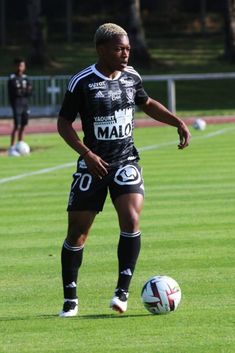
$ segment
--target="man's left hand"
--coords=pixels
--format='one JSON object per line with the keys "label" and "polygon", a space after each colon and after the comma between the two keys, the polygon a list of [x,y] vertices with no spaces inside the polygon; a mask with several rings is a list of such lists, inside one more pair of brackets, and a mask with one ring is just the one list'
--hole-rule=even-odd
{"label": "man's left hand", "polygon": [[187,126],[184,123],[179,126],[181,127],[178,127],[178,132],[180,140],[180,144],[179,142],[178,147],[180,149],[183,149],[189,145],[189,143],[191,136],[190,132]]}

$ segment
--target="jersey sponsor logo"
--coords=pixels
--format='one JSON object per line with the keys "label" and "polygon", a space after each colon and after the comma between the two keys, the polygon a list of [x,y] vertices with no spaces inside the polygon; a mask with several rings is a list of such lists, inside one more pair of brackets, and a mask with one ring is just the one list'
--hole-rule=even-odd
{"label": "jersey sponsor logo", "polygon": [[121,84],[125,87],[132,87],[134,84],[134,80],[132,78],[124,77],[120,79]]}
{"label": "jersey sponsor logo", "polygon": [[27,80],[22,80],[22,84],[23,88],[26,88],[27,86]]}
{"label": "jersey sponsor logo", "polygon": [[99,90],[95,95],[96,96],[94,97],[100,99],[98,98],[103,98],[106,96],[102,93],[103,92]]}
{"label": "jersey sponsor logo", "polygon": [[109,90],[108,93],[108,97],[111,98],[112,101],[115,101],[121,99],[121,95],[122,91],[120,90],[116,90],[112,91],[114,90]]}
{"label": "jersey sponsor logo", "polygon": [[116,122],[115,116],[113,115],[109,115],[111,116],[100,116],[94,117],[95,122],[99,123],[103,123],[105,124],[107,122]]}
{"label": "jersey sponsor logo", "polygon": [[99,81],[101,82],[96,82],[88,84],[88,88],[91,90],[100,89],[106,89],[106,82],[104,81]]}
{"label": "jersey sponsor logo", "polygon": [[127,165],[123,167],[119,169],[118,169],[115,175],[114,180],[117,184],[122,185],[132,185],[139,184],[141,181],[141,175],[138,169],[133,165]]}
{"label": "jersey sponsor logo", "polygon": [[129,123],[124,126],[122,125],[115,125],[111,127],[109,126],[104,127],[102,126],[97,127],[96,131],[97,139],[102,140],[113,140],[127,138],[125,137],[131,136],[132,127]]}
{"label": "jersey sponsor logo", "polygon": [[98,141],[99,140],[111,140],[124,139],[131,136],[133,127],[132,126],[133,111],[132,108],[127,109],[119,110],[115,112],[114,116],[109,116],[95,117],[94,128],[94,133]]}

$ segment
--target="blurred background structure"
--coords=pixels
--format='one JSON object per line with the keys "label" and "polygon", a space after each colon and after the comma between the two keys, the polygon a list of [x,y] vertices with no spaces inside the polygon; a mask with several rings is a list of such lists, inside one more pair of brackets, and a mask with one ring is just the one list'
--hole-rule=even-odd
{"label": "blurred background structure", "polygon": [[235,2],[231,0],[137,0],[114,1],[102,0],[81,1],[69,0],[24,0],[20,1],[12,0],[0,0],[1,20],[0,31],[0,53],[1,61],[0,84],[0,117],[7,117],[10,113],[5,87],[7,78],[12,71],[12,62],[15,56],[25,56],[28,63],[28,73],[32,78],[34,85],[34,94],[32,98],[33,115],[52,115],[56,114],[67,84],[68,77],[96,60],[95,50],[93,44],[93,36],[97,27],[104,22],[114,22],[122,26],[128,31],[132,47],[132,51],[130,63],[145,77],[148,92],[174,110],[175,106],[174,100],[177,99],[177,110],[187,115],[193,113],[200,115],[204,110],[208,114],[232,114],[235,110],[234,95],[235,87],[233,75],[228,75],[212,81],[208,75],[201,81],[179,80],[175,91],[175,82],[169,75],[160,81],[148,80],[147,76],[188,74],[233,73],[235,62]]}

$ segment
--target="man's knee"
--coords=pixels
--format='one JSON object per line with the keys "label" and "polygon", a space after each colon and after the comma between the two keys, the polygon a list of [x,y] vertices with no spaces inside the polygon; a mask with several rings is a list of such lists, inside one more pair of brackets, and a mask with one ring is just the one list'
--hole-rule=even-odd
{"label": "man's knee", "polygon": [[130,232],[130,233],[135,232],[138,230],[139,230],[139,220],[140,216],[138,211],[136,209],[132,208],[133,209],[126,209],[125,214],[119,215],[119,220],[122,232],[123,231]]}
{"label": "man's knee", "polygon": [[88,235],[89,230],[87,228],[82,226],[78,220],[76,223],[76,220],[70,220],[68,224],[68,235],[67,233],[68,238],[72,241],[77,241],[79,238],[84,243]]}
{"label": "man's knee", "polygon": [[115,207],[118,214],[119,219],[120,227],[122,231],[131,232],[135,232],[140,229],[139,228],[139,221],[140,215],[143,205],[143,196],[140,194],[127,194],[120,196],[115,202]]}
{"label": "man's knee", "polygon": [[68,217],[68,231],[67,238],[68,238],[70,242],[80,244],[78,245],[83,245],[87,237],[95,216],[96,215],[92,213],[82,212],[69,212]]}

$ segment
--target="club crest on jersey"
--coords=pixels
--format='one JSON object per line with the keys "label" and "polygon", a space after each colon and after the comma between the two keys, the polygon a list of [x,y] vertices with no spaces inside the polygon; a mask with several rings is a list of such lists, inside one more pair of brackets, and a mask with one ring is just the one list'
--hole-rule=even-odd
{"label": "club crest on jersey", "polygon": [[127,102],[130,103],[134,103],[134,89],[132,88],[126,88]]}
{"label": "club crest on jersey", "polygon": [[117,184],[122,185],[132,185],[139,184],[141,181],[141,175],[139,171],[135,166],[131,165],[127,165],[117,170],[114,180]]}

